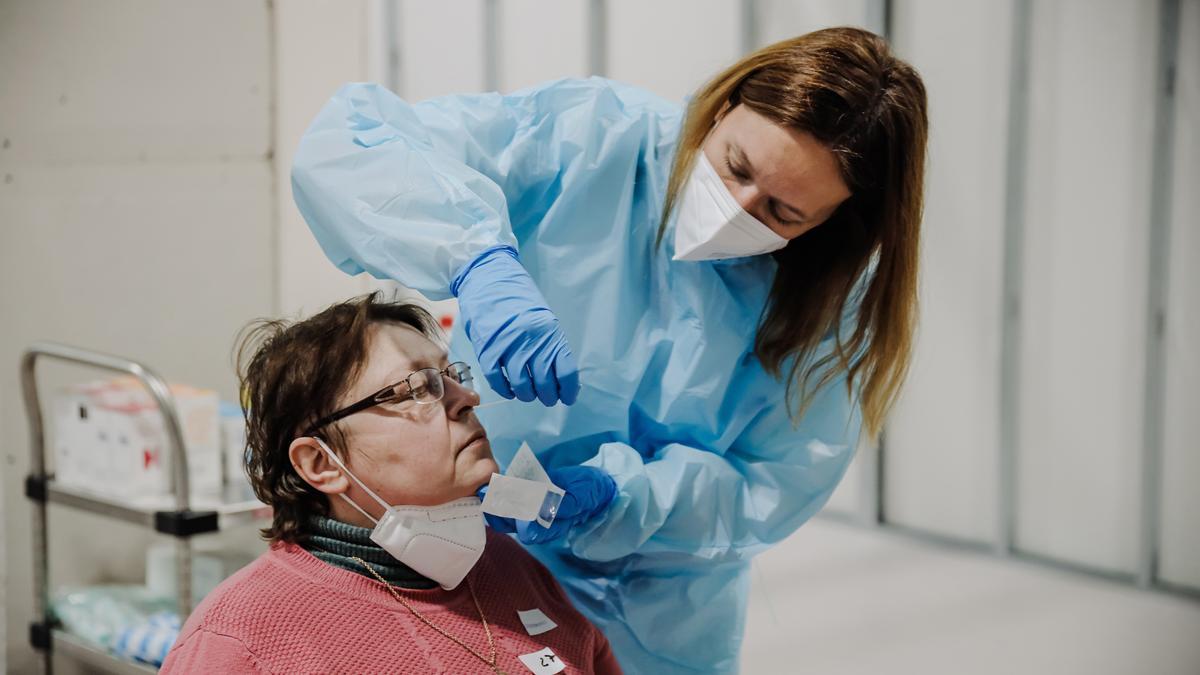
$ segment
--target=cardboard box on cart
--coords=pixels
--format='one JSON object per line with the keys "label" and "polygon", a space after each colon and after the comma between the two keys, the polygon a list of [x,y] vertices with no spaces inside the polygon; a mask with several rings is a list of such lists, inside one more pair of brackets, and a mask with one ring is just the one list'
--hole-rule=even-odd
{"label": "cardboard box on cart", "polygon": [[[124,377],[68,387],[55,394],[52,419],[55,477],[59,484],[131,498],[160,496],[171,492],[171,462],[164,419],[151,395],[134,377]],[[193,497],[217,496],[222,488],[221,454],[217,393],[185,385],[168,385],[176,406],[188,462],[190,487]]]}

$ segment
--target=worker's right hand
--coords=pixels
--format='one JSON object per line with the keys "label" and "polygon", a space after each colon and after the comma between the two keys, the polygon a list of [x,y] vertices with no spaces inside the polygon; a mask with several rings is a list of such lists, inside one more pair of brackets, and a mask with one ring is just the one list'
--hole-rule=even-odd
{"label": "worker's right hand", "polygon": [[617,494],[617,485],[611,475],[602,469],[589,466],[567,466],[547,469],[547,475],[553,483],[564,490],[564,495],[559,505],[553,522],[547,527],[531,521],[515,521],[514,525],[519,541],[524,544],[545,544],[564,538],[572,528],[602,516],[612,506]]}
{"label": "worker's right hand", "polygon": [[[617,485],[612,476],[602,469],[589,466],[569,466],[548,469],[547,474],[553,484],[563,489],[563,497],[557,508],[555,517],[549,526],[542,526],[539,522],[517,520],[485,513],[485,521],[496,532],[507,534],[516,533],[520,542],[524,544],[546,544],[562,539],[573,527],[602,516],[612,505],[617,495]],[[486,496],[489,485],[482,485],[475,493],[482,503]]]}
{"label": "worker's right hand", "polygon": [[575,403],[580,387],[577,364],[558,321],[530,276],[518,260],[516,250],[509,246],[497,246],[485,250],[460,272],[451,284],[451,292],[457,296],[466,334],[474,347],[482,370],[491,387],[502,396],[528,402],[537,399],[547,406],[554,406],[559,400],[568,405]]}

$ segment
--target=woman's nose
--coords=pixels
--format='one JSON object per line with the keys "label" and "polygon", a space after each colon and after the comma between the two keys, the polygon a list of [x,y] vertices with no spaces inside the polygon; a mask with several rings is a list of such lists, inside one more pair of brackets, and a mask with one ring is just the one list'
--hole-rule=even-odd
{"label": "woman's nose", "polygon": [[463,416],[480,403],[480,395],[472,389],[450,378],[445,378],[445,390],[443,401],[448,416],[452,419],[457,419]]}
{"label": "woman's nose", "polygon": [[734,184],[730,189],[731,194],[742,209],[752,214],[760,207],[764,199],[764,195],[760,189],[753,183],[745,184]]}

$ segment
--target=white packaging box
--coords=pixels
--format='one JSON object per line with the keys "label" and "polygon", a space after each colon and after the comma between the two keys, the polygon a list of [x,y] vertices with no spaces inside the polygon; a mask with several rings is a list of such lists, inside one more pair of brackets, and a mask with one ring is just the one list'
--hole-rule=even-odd
{"label": "white packaging box", "polygon": [[150,431],[137,409],[96,399],[92,392],[69,392],[57,397],[53,422],[55,431],[55,478],[63,485],[109,493],[140,496],[165,493],[169,484],[163,465],[161,444],[147,443],[146,436]]}
{"label": "white packaging box", "polygon": [[[221,582],[252,561],[253,557],[239,551],[222,550],[219,542],[206,543],[198,540],[193,544],[192,567],[192,603],[197,604]],[[173,542],[158,542],[147,548],[146,565],[146,585],[149,590],[160,597],[174,599],[177,594],[178,581],[177,572],[177,549]]]}
{"label": "white packaging box", "polygon": [[[163,418],[149,392],[134,378],[119,378],[70,387],[57,393],[53,407],[55,477],[60,484],[137,499],[171,493],[171,462]],[[194,497],[216,497],[222,489],[221,452],[218,419],[218,398],[216,392],[183,385],[171,385],[170,389],[176,405],[188,461],[190,489]]]}
{"label": "white packaging box", "polygon": [[239,405],[223,400],[220,404],[220,428],[224,478],[227,497],[232,500],[248,500],[256,498],[245,470],[246,446],[246,428],[243,410]]}

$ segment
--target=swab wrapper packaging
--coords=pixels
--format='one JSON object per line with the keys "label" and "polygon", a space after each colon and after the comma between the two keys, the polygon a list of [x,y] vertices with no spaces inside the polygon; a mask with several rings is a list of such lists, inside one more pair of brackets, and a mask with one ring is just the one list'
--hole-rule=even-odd
{"label": "swab wrapper packaging", "polygon": [[493,473],[487,492],[481,506],[483,512],[491,515],[525,521],[536,521],[543,527],[548,527],[552,524],[565,491],[553,483],[527,444],[523,443],[504,474]]}

